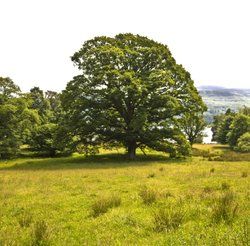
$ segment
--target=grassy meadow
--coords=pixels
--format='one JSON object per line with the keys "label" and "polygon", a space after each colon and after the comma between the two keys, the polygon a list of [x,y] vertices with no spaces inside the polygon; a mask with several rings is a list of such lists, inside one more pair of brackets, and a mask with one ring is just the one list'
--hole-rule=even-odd
{"label": "grassy meadow", "polygon": [[194,157],[184,160],[172,160],[163,155],[149,152],[146,157],[141,153],[136,162],[126,162],[117,150],[112,153],[106,152],[93,157],[86,157],[79,155],[60,158],[33,158],[29,157],[0,162],[0,245],[173,245],[250,245],[250,155],[231,152],[226,147],[217,145],[196,145],[194,151]]}

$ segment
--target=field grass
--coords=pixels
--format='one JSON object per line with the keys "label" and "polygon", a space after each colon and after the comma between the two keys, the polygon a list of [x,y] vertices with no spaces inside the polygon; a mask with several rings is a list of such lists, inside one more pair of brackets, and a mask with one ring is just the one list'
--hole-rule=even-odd
{"label": "field grass", "polygon": [[25,158],[0,162],[0,245],[212,245],[250,245],[250,161],[216,161],[212,159],[231,152],[222,146],[212,145],[195,145],[196,155],[192,159],[180,160],[169,160],[167,156],[151,153],[146,156],[140,155],[136,162],[126,162],[118,151],[102,154],[95,157],[85,157],[77,155],[72,157],[51,159]]}

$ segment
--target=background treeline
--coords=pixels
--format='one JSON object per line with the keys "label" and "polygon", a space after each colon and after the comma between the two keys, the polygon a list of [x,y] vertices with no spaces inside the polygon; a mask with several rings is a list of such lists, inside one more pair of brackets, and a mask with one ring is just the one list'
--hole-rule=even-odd
{"label": "background treeline", "polygon": [[213,140],[223,144],[228,144],[235,150],[241,152],[250,152],[250,107],[244,107],[237,112],[233,112],[230,108],[223,114],[218,115],[214,116],[214,120],[212,128],[213,134]]}
{"label": "background treeline", "polygon": [[[69,154],[76,151],[77,152],[87,154],[85,155],[98,153],[98,146],[93,145],[76,136],[84,136],[84,133],[79,132],[74,132],[74,126],[69,125],[68,119],[69,115],[65,111],[62,106],[62,93],[58,93],[53,91],[44,91],[37,87],[31,88],[29,92],[25,93],[21,92],[20,88],[9,78],[0,77],[0,159],[5,159],[19,155],[32,152],[33,155],[42,156],[51,156]],[[204,118],[202,113],[187,113],[176,123],[176,126],[184,132],[187,140],[191,145],[196,142],[201,142],[203,136],[202,132],[205,126]],[[108,148],[113,147],[125,147],[116,141],[112,141],[110,144],[103,146]],[[77,118],[74,124],[85,124]]]}
{"label": "background treeline", "polygon": [[56,135],[55,132],[62,113],[61,103],[57,92],[49,91],[44,92],[38,87],[34,87],[27,93],[22,93],[19,87],[9,78],[4,78],[0,77],[0,158],[8,158],[17,155],[20,151],[20,147],[27,144],[32,150],[52,156],[55,155],[57,148],[55,139]]}
{"label": "background treeline", "polygon": [[[21,148],[26,145],[28,149],[40,155],[53,156],[60,154],[70,153],[74,151],[87,154],[97,152],[98,150],[89,145],[83,143],[79,144],[79,141],[74,141],[74,135],[68,131],[66,122],[68,118],[62,107],[61,98],[61,94],[53,91],[44,91],[37,87],[32,87],[28,93],[22,93],[19,87],[9,78],[0,77],[0,158],[4,159],[20,154]],[[250,152],[250,107],[245,107],[236,112],[229,109],[224,113],[214,116],[212,128],[214,141],[231,146],[234,150],[242,152]],[[185,133],[186,137],[191,144],[202,140],[202,134],[205,124],[202,116],[200,117],[187,114],[183,120],[179,122],[179,126]]]}

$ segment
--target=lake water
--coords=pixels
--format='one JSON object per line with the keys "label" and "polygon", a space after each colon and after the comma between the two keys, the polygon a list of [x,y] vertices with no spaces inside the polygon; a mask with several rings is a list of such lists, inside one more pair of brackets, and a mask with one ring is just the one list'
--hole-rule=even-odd
{"label": "lake water", "polygon": [[212,143],[212,137],[213,133],[212,132],[211,127],[208,127],[204,129],[204,134],[206,135],[203,139],[203,143],[206,144]]}

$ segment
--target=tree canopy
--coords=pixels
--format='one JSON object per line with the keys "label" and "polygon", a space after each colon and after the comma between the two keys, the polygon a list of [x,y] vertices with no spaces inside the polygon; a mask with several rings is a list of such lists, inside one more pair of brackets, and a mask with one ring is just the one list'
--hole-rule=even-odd
{"label": "tree canopy", "polygon": [[105,144],[119,143],[127,148],[129,160],[135,159],[136,147],[147,146],[156,150],[169,152],[172,156],[181,155],[188,155],[190,151],[190,146],[184,133],[177,124],[186,114],[204,112],[205,106],[195,87],[190,75],[181,65],[177,64],[167,46],[138,35],[126,34],[120,34],[112,38],[102,36],[86,41],[80,50],[72,56],[72,60],[79,69],[81,73],[68,83],[62,94],[62,104],[65,111],[65,121],[67,125],[67,130],[76,144],[83,144],[87,146],[98,146]]}

